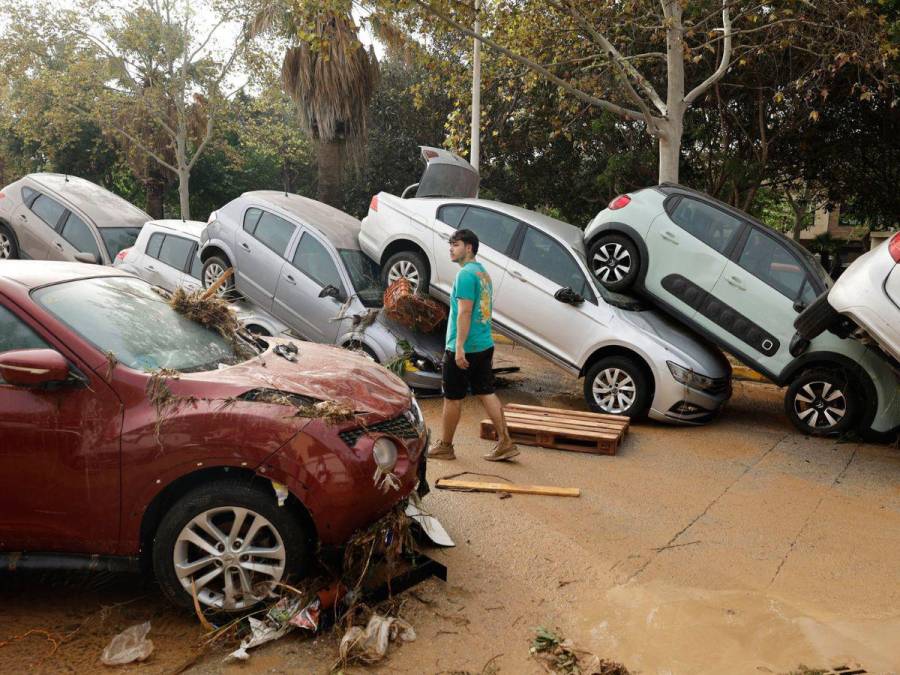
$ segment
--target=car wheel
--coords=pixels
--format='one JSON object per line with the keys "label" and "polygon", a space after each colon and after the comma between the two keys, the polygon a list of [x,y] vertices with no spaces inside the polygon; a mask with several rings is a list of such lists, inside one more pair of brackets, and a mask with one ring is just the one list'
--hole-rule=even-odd
{"label": "car wheel", "polygon": [[427,294],[430,283],[430,272],[427,261],[421,254],[413,251],[402,251],[389,257],[383,267],[382,276],[382,281],[385,288],[400,278],[408,279],[414,292],[423,295]]}
{"label": "car wheel", "polygon": [[591,270],[598,282],[611,291],[622,291],[631,287],[637,278],[640,260],[637,247],[631,239],[620,234],[608,233],[600,236],[591,246],[588,257]]}
{"label": "car wheel", "polygon": [[589,407],[596,412],[640,418],[646,413],[650,402],[650,387],[648,378],[642,367],[632,358],[620,356],[611,356],[601,359],[589,368],[584,380],[584,394]]}
{"label": "car wheel", "polygon": [[847,373],[838,369],[817,369],[804,370],[788,387],[784,400],[786,414],[795,427],[805,434],[819,436],[842,433],[850,429],[855,423],[859,408],[859,397],[856,391],[855,383]]}
{"label": "car wheel", "polygon": [[0,223],[0,259],[17,259],[19,256],[18,250],[15,238],[11,231],[4,225]]}
{"label": "car wheel", "polygon": [[[202,279],[204,288],[208,288],[216,282],[221,276],[231,265],[225,258],[217,256],[212,256],[204,262],[202,270]],[[218,289],[216,294],[221,297],[235,297],[235,290],[234,275],[232,274]]]}
{"label": "car wheel", "polygon": [[795,318],[794,325],[798,335],[807,340],[811,340],[834,325],[841,319],[841,315],[827,302],[828,291],[826,291],[817,298]]}
{"label": "car wheel", "polygon": [[306,575],[309,570],[309,538],[304,526],[290,509],[278,506],[274,492],[236,481],[215,481],[200,487],[184,496],[165,514],[154,538],[152,550],[154,572],[163,592],[173,603],[185,607],[193,606],[193,588],[202,609],[213,612],[233,613],[246,611],[264,600],[276,585]]}

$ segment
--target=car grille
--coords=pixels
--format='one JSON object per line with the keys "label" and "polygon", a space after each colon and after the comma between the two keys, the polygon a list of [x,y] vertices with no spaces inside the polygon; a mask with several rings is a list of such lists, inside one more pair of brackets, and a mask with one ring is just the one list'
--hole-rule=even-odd
{"label": "car grille", "polygon": [[403,415],[392,419],[363,427],[346,430],[338,434],[346,444],[351,447],[354,446],[360,437],[367,433],[379,433],[388,434],[403,439],[413,439],[418,438],[419,434],[414,425]]}

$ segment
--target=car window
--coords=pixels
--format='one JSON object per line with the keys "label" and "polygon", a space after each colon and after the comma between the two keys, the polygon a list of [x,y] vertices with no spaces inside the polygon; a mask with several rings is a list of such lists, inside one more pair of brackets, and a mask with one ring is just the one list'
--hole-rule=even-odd
{"label": "car window", "polygon": [[243,229],[249,233],[253,234],[262,214],[262,210],[257,208],[250,208],[245,212],[243,224]]}
{"label": "car window", "polygon": [[808,306],[810,304],[817,298],[817,294],[809,279],[807,278],[801,290],[799,298],[803,304]]}
{"label": "car window", "polygon": [[458,228],[463,215],[467,207],[466,205],[444,205],[438,211],[438,220],[454,228]]}
{"label": "car window", "polygon": [[140,234],[141,228],[131,227],[104,227],[99,229],[101,237],[111,260],[115,259],[119,252],[125,249],[132,247]]}
{"label": "car window", "polygon": [[35,201],[31,204],[31,209],[41,220],[55,229],[65,209],[61,204],[50,198],[45,195],[39,195]]}
{"label": "car window", "polygon": [[191,259],[191,263],[189,271],[189,275],[197,279],[201,279],[202,269],[203,264],[198,254],[198,250],[195,248]]}
{"label": "car window", "polygon": [[486,245],[499,252],[506,254],[513,237],[519,225],[519,221],[509,216],[482,208],[469,207],[462,219],[460,227],[471,230],[478,236],[480,243]]}
{"label": "car window", "polygon": [[741,220],[726,213],[712,206],[688,197],[682,197],[670,214],[670,219],[679,226],[720,253],[724,253],[730,243],[743,224]]}
{"label": "car window", "polygon": [[160,261],[182,272],[186,265],[188,256],[194,246],[194,242],[184,238],[171,235],[166,235],[161,246],[159,256]]}
{"label": "car window", "polygon": [[[0,353],[16,350],[33,349],[41,349],[49,347],[36,333],[8,309],[0,305]],[[5,381],[0,376],[0,385]]]}
{"label": "car window", "polygon": [[287,246],[295,230],[295,226],[289,222],[273,214],[264,211],[259,219],[254,231],[253,236],[262,243],[275,252],[282,256],[286,253]]}
{"label": "car window", "polygon": [[154,233],[150,238],[147,245],[146,254],[154,258],[159,258],[160,251],[164,237],[163,233]]}
{"label": "car window", "polygon": [[73,213],[69,213],[68,217],[61,231],[61,236],[78,251],[84,253],[89,253],[93,254],[98,262],[101,262],[100,252],[95,239],[88,225]]}
{"label": "car window", "polygon": [[552,281],[562,287],[568,287],[592,302],[596,300],[584,274],[568,251],[558,242],[533,227],[528,227],[525,234],[518,260],[520,264],[524,265],[536,273]]}
{"label": "car window", "polygon": [[38,194],[35,190],[27,186],[23,186],[21,190],[22,201],[26,204],[30,206],[32,201]]}
{"label": "car window", "polygon": [[303,233],[292,260],[292,265],[324,287],[330,285],[340,289],[344,289],[336,266],[330,253],[321,242],[308,233]]}
{"label": "car window", "polygon": [[764,282],[792,300],[797,298],[806,279],[806,273],[798,258],[793,255],[788,249],[774,238],[754,228],[750,233],[738,260],[740,266]]}

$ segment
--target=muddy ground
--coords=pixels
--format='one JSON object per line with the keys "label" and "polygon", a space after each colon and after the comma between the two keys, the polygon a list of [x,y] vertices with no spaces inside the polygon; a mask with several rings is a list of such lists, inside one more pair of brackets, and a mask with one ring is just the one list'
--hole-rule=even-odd
{"label": "muddy ground", "polygon": [[[516,482],[581,487],[579,499],[432,491],[425,503],[455,537],[458,547],[432,553],[450,569],[448,583],[431,580],[402,595],[401,614],[415,626],[419,640],[393,650],[384,665],[346,671],[415,673],[482,672],[486,665],[505,673],[541,673],[546,671],[528,655],[529,642],[537,625],[556,629],[581,647],[645,673],[783,673],[804,665],[821,669],[857,663],[871,673],[900,672],[900,451],[894,447],[806,438],[794,432],[782,414],[779,390],[771,385],[739,382],[729,406],[715,422],[702,428],[675,428],[648,422],[634,425],[616,458],[525,447],[517,463],[495,465],[480,459],[490,444],[477,438],[477,423],[483,416],[476,401],[466,402],[455,462],[431,462],[428,480],[463,471],[497,474]],[[98,669],[101,649],[116,633],[131,624],[151,620],[155,652],[145,664],[120,669],[145,673],[172,672],[188,665],[196,673],[327,672],[336,659],[338,635],[328,634],[312,639],[295,634],[255,651],[247,664],[226,665],[224,646],[195,659],[202,631],[195,620],[168,607],[152,584],[134,576],[4,573],[0,575],[0,672],[82,672]],[[582,408],[581,383],[517,348],[503,346],[497,356],[524,367],[501,393],[506,401]],[[441,400],[422,401],[429,424],[438,428]]]}

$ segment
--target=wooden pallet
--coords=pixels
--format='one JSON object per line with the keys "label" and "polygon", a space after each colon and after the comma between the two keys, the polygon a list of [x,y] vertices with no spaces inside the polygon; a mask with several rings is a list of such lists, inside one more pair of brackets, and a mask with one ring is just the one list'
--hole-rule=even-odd
{"label": "wooden pallet", "polygon": [[[596,454],[615,455],[619,444],[627,430],[630,422],[628,417],[516,404],[510,404],[503,407],[511,438],[518,443],[556,449]],[[492,421],[487,419],[481,421],[481,439],[497,440],[497,436]]]}

